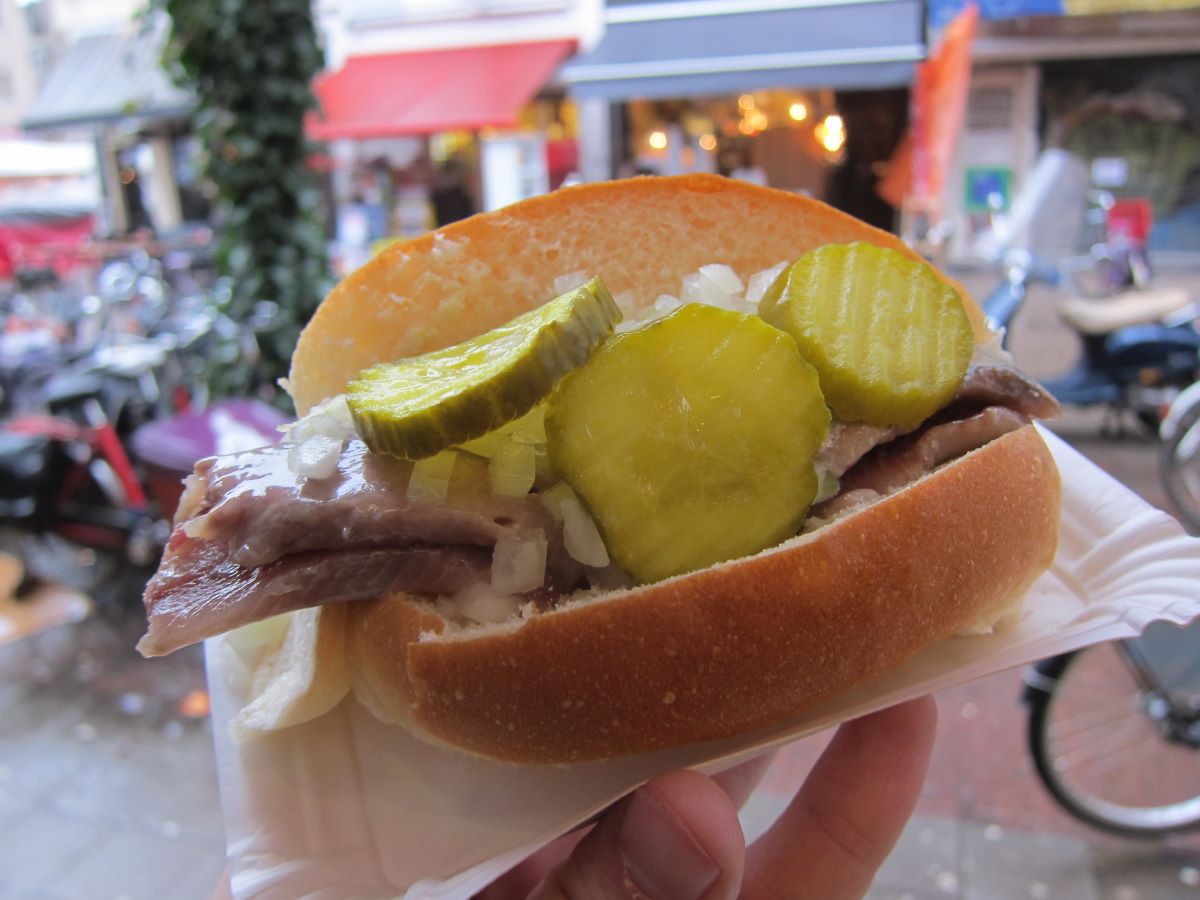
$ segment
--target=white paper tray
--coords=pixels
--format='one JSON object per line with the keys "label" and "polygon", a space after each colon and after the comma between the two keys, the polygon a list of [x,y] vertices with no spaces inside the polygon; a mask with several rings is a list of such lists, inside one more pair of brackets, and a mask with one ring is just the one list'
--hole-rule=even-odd
{"label": "white paper tray", "polygon": [[714,772],[768,749],[897,702],[1092,643],[1133,636],[1156,618],[1183,624],[1200,613],[1200,540],[1187,537],[1174,519],[1154,509],[1049,432],[1043,431],[1063,475],[1064,493],[1059,552],[1052,567],[1031,589],[1023,621],[1002,633],[943,641],[894,671],[794,720],[739,738],[569,768],[503,766],[438,749],[374,719],[350,698],[321,719],[240,746],[228,738],[227,723],[240,706],[218,666],[217,638],[206,647],[220,784],[234,897],[362,897],[459,898],[469,896],[554,837],[577,825],[655,774],[686,766]]}

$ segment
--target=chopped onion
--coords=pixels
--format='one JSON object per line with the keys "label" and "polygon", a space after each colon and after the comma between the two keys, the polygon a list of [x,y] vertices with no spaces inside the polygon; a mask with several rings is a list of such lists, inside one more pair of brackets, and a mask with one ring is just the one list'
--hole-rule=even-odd
{"label": "chopped onion", "polygon": [[452,596],[451,601],[459,617],[481,624],[495,624],[502,623],[519,615],[521,605],[518,599],[507,593],[500,592],[488,584],[476,583],[463,589]]}
{"label": "chopped onion", "polygon": [[296,422],[284,427],[288,439],[296,443],[301,443],[312,436],[321,435],[341,440],[355,436],[355,427],[345,395],[337,395],[317,405],[305,416]]}
{"label": "chopped onion", "polygon": [[544,533],[538,529],[523,535],[505,534],[498,539],[493,551],[491,574],[491,586],[498,591],[515,594],[537,589],[544,585],[547,543]]}
{"label": "chopped onion", "polygon": [[556,523],[562,524],[564,519],[562,508],[563,502],[568,499],[578,501],[572,488],[566,482],[558,482],[549,488],[539,492],[538,499],[552,516]]}
{"label": "chopped onion", "polygon": [[460,445],[459,448],[480,457],[491,458],[501,447],[510,442],[510,438],[504,427],[487,433],[478,438],[467,441]]}
{"label": "chopped onion", "polygon": [[818,479],[818,487],[817,492],[812,502],[815,504],[830,499],[838,494],[840,489],[840,484],[838,479],[822,466],[818,465],[813,468],[815,468]]}
{"label": "chopped onion", "polygon": [[593,519],[578,499],[573,497],[564,498],[561,504],[564,529],[564,544],[569,554],[575,559],[585,565],[598,568],[607,566],[610,561],[609,555]]}
{"label": "chopped onion", "polygon": [[613,299],[625,318],[633,317],[636,313],[637,293],[632,290],[628,290],[617,293]]}
{"label": "chopped onion", "polygon": [[702,272],[697,272],[684,276],[681,297],[685,303],[699,303],[725,309],[733,309],[741,299],[740,292],[730,292],[724,289]]}
{"label": "chopped onion", "polygon": [[546,406],[544,403],[536,406],[512,424],[511,433],[512,440],[519,443],[532,445],[544,444],[546,440],[545,421]]}
{"label": "chopped onion", "polygon": [[740,295],[743,290],[743,283],[731,267],[721,264],[711,264],[700,267],[699,272],[715,285],[719,289],[728,294]]}
{"label": "chopped onion", "polygon": [[488,469],[491,488],[493,493],[500,496],[519,498],[525,497],[533,486],[536,475],[535,449],[533,445],[510,440],[503,443],[490,458]]}
{"label": "chopped onion", "polygon": [[329,478],[336,472],[343,445],[343,440],[322,434],[317,434],[306,438],[301,442],[292,445],[288,452],[287,463],[290,470],[300,477],[317,480]]}
{"label": "chopped onion", "polygon": [[435,503],[442,503],[447,495],[457,455],[454,450],[440,453],[432,457],[420,460],[414,463],[407,490],[407,495],[410,500]]}
{"label": "chopped onion", "polygon": [[584,285],[590,280],[588,273],[583,270],[578,270],[558,276],[554,279],[553,288],[556,296],[560,296]]}
{"label": "chopped onion", "polygon": [[756,306],[762,299],[766,292],[787,266],[787,262],[783,261],[768,269],[758,272],[751,276],[745,294],[746,301]]}

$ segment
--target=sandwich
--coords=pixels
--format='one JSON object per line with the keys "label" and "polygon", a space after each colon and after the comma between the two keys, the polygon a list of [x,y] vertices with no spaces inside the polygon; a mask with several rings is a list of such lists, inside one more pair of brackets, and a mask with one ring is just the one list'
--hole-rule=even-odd
{"label": "sandwich", "polygon": [[201,461],[189,478],[164,559],[144,594],[150,628],[138,648],[154,656],[220,634],[255,650],[253,701],[237,720],[243,735],[272,730],[318,715],[351,694],[377,717],[457,750],[515,763],[563,763],[612,757],[745,733],[786,719],[890,669],[944,637],[989,631],[1020,615],[1023,596],[1055,555],[1061,491],[1056,467],[1033,422],[1056,413],[1054,399],[1013,366],[967,293],[893,237],[808,198],[706,175],[626,180],[560,190],[391,246],[334,288],[299,338],[287,384],[300,417],[277,446]]}

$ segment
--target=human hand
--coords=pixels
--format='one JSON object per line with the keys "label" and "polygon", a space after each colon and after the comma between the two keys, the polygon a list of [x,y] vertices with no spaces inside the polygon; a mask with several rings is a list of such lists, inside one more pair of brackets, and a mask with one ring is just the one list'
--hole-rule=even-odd
{"label": "human hand", "polygon": [[730,900],[737,897],[836,900],[862,897],[894,845],[914,809],[928,765],[936,724],[936,706],[926,697],[843,724],[788,808],[765,835],[747,849],[736,812],[763,774],[770,759],[755,760],[712,778],[688,770],[655,778],[607,811],[591,830],[562,837],[479,893],[477,900]]}

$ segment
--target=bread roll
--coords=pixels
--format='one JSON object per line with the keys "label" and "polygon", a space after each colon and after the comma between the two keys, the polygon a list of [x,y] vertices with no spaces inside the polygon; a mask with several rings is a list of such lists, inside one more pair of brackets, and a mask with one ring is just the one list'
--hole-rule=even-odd
{"label": "bread roll", "polygon": [[[878,502],[762,553],[630,590],[580,595],[549,610],[501,625],[461,627],[445,620],[429,600],[399,595],[349,606],[345,647],[357,696],[377,715],[434,740],[483,756],[520,763],[560,763],[608,757],[732,735],[779,721],[897,665],[936,640],[988,627],[1011,613],[1055,554],[1060,493],[1057,469],[1037,430],[1029,425],[993,441]],[[554,279],[574,272],[600,276],[623,306],[642,308],[664,293],[677,294],[681,277],[713,262],[729,265],[743,278],[825,243],[867,241],[913,255],[900,241],[813,200],[708,175],[606,183],[563,190],[389,248],[335,288],[300,338],[289,382],[300,412],[343,390],[348,380],[370,365],[449,345],[494,327],[554,296]],[[990,337],[977,306],[964,299],[979,342]]]}

